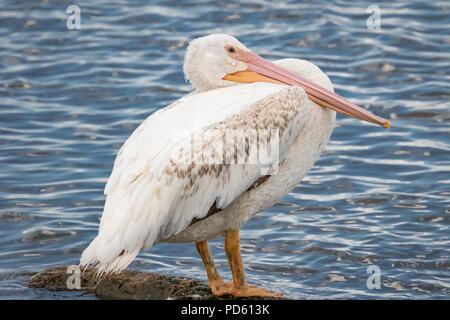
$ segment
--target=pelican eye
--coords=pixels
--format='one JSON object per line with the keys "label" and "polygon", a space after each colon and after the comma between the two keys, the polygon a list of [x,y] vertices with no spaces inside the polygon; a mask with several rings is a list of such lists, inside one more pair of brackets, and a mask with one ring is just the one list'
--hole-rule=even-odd
{"label": "pelican eye", "polygon": [[236,51],[234,47],[229,47],[228,50],[229,53],[235,53],[235,51]]}

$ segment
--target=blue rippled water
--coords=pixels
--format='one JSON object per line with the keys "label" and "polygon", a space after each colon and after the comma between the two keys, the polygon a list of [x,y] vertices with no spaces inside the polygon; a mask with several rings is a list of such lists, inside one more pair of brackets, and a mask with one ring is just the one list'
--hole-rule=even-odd
{"label": "blue rippled water", "polygon": [[[135,128],[150,114],[189,92],[191,87],[183,80],[182,63],[185,48],[192,38],[212,33],[231,33],[257,53],[268,59],[292,57],[312,60],[330,76],[338,93],[390,120],[393,128],[389,131],[340,115],[327,149],[305,180],[279,203],[248,222],[242,230],[242,251],[249,282],[277,291],[292,299],[391,298],[450,299],[449,225],[450,219],[450,84],[449,68],[450,54],[450,3],[446,1],[288,1],[170,1],[18,1],[5,0],[0,5],[0,299],[90,298],[67,292],[59,293],[26,288],[30,275],[50,266],[78,263],[81,252],[95,236],[104,202],[103,189],[118,149]],[[150,250],[141,253],[129,268],[206,279],[205,272],[193,244],[160,244]],[[211,242],[212,251],[225,278],[230,279],[222,238]],[[65,9],[73,3],[81,8],[81,30],[67,30]],[[365,10],[374,3],[381,9],[381,30],[369,30],[365,22],[371,14]],[[381,289],[369,289],[366,284],[372,264],[381,269]]]}

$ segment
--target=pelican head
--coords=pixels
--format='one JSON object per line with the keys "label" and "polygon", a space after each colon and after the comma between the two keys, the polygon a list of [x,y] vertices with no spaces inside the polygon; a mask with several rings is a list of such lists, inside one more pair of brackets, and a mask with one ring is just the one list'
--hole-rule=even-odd
{"label": "pelican head", "polygon": [[185,76],[197,90],[204,91],[243,83],[260,82],[267,82],[285,85],[293,85],[302,87],[306,92],[311,100],[322,106],[336,111],[348,116],[356,118],[388,128],[390,127],[389,122],[354,104],[348,100],[324,88],[257,55],[232,36],[223,34],[215,34],[195,39],[189,44],[185,58],[184,67]]}
{"label": "pelican head", "polygon": [[228,74],[232,74],[239,71],[243,71],[248,68],[247,64],[232,57],[225,47],[239,48],[240,50],[249,51],[242,43],[232,36],[224,34],[214,34],[196,39],[190,42],[185,56],[184,69],[185,77],[195,88],[203,91],[237,84],[233,82],[222,79]]}

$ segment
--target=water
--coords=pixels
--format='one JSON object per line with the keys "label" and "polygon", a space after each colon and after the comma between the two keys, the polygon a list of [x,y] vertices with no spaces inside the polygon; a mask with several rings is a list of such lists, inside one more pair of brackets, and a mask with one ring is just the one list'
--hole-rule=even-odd
{"label": "water", "polygon": [[[104,202],[103,187],[110,173],[116,153],[127,137],[148,115],[189,92],[190,88],[182,75],[182,60],[188,41],[198,36],[219,32],[233,34],[257,53],[270,60],[291,57],[307,59],[319,65],[331,78],[338,93],[390,120],[393,128],[389,130],[340,116],[327,149],[305,180],[279,203],[247,223],[242,230],[242,250],[249,282],[277,291],[292,299],[355,298],[391,298],[446,299],[450,297],[449,227],[450,217],[449,73],[450,41],[448,34],[450,7],[448,1],[429,1],[377,2],[381,9],[381,31],[369,30],[366,25],[370,1],[346,2],[309,1],[304,3],[240,0],[218,4],[206,1],[183,2],[179,1],[76,1],[81,9],[81,30],[67,30],[65,10],[71,1],[2,1],[0,16],[0,298],[38,299],[93,298],[85,295],[29,289],[25,286],[31,274],[51,266],[77,264],[82,251],[95,236]],[[139,255],[129,268],[206,279],[205,272],[193,244],[159,244],[154,248]],[[210,245],[220,271],[227,280],[230,276],[222,239],[215,239]],[[381,289],[369,289],[366,284],[368,266],[377,265],[381,271]]]}

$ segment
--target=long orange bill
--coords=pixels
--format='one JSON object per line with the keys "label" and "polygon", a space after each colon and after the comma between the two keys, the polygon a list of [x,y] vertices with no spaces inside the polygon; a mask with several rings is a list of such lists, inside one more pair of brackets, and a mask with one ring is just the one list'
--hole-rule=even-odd
{"label": "long orange bill", "polygon": [[247,63],[248,67],[247,71],[242,71],[226,75],[223,79],[231,81],[246,82],[269,82],[282,84],[295,85],[302,87],[306,92],[311,100],[322,106],[327,107],[348,116],[376,124],[388,129],[390,128],[390,124],[387,120],[377,116],[370,112],[354,104],[348,100],[330,91],[276,65],[271,62],[260,57],[252,52],[235,48],[236,52],[233,58]]}

